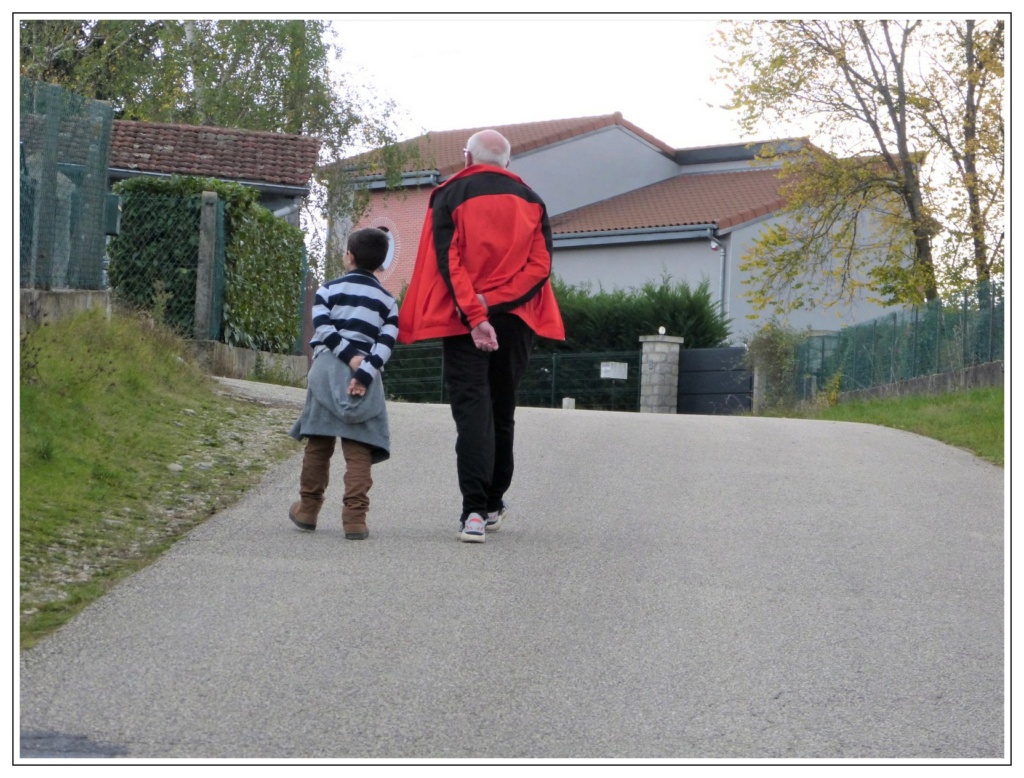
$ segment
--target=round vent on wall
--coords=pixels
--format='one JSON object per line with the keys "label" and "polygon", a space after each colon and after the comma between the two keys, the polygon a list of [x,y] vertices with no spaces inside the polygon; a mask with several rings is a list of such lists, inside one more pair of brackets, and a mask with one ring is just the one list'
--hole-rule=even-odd
{"label": "round vent on wall", "polygon": [[381,271],[387,271],[390,267],[395,255],[395,237],[388,226],[381,225],[377,227],[388,235],[389,246],[385,261],[380,268]]}

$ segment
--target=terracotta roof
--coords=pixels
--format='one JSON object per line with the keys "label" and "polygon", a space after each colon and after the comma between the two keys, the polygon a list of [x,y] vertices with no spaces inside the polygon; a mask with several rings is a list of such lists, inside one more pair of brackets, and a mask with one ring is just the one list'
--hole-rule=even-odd
{"label": "terracotta roof", "polygon": [[[406,148],[413,147],[419,155],[410,158],[403,167],[403,172],[412,172],[424,170],[438,170],[443,178],[456,172],[464,166],[463,148],[471,135],[482,129],[495,129],[509,140],[514,156],[607,127],[618,125],[627,129],[653,145],[669,157],[674,157],[674,149],[623,118],[620,112],[606,115],[503,125],[487,125],[479,127],[444,131],[431,131],[421,136],[403,142],[398,146]],[[370,155],[360,155],[350,161],[355,162],[368,159]]]}
{"label": "terracotta roof", "polygon": [[773,212],[783,207],[784,200],[780,193],[781,182],[778,170],[761,168],[747,171],[695,174],[686,174],[556,216],[551,219],[552,231],[556,234],[612,231],[705,224],[714,224],[721,230]]}
{"label": "terracotta roof", "polygon": [[144,172],[204,176],[231,180],[299,187],[308,187],[323,141],[307,136],[216,127],[115,120],[112,128],[109,168]]}

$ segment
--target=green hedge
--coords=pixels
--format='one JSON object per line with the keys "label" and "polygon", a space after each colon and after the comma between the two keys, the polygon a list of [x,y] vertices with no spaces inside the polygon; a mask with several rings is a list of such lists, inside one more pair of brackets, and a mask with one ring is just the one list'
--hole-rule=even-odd
{"label": "green hedge", "polygon": [[666,276],[659,283],[649,282],[638,288],[610,291],[600,290],[595,293],[589,284],[567,285],[556,277],[551,282],[565,324],[566,338],[563,342],[543,341],[538,345],[539,350],[578,353],[640,350],[640,336],[657,334],[663,326],[667,335],[684,337],[684,348],[711,348],[724,345],[730,336],[728,320],[724,319],[718,306],[713,300],[706,280],[693,290],[684,282],[674,282]]}
{"label": "green hedge", "polygon": [[[304,234],[301,230],[276,217],[258,203],[258,192],[253,188],[209,178],[174,176],[166,179],[134,178],[118,183],[113,189],[122,196],[121,234],[112,240],[108,251],[110,283],[124,299],[137,306],[153,311],[155,290],[172,290],[177,300],[194,302],[195,267],[197,263],[199,198],[204,190],[216,193],[225,206],[225,270],[221,338],[225,343],[277,353],[292,353],[300,337],[305,267]],[[182,334],[191,334],[192,304],[177,305],[172,323]],[[180,205],[142,211],[132,203],[141,203],[146,195],[180,198]]]}
{"label": "green hedge", "polygon": [[121,196],[120,233],[109,242],[107,249],[109,260],[107,271],[109,285],[120,302],[134,309],[145,311],[183,337],[192,337],[195,308],[196,279],[200,229],[200,198],[150,192],[137,184],[131,187],[118,185],[114,188]]}

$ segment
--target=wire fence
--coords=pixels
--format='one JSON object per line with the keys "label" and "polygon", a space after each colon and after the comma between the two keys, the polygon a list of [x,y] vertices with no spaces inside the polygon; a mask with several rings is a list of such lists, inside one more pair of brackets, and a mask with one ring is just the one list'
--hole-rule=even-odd
{"label": "wire fence", "polygon": [[[194,333],[197,279],[200,251],[202,199],[200,195],[185,197],[174,195],[134,192],[126,192],[121,197],[121,231],[110,242],[108,248],[109,264],[107,270],[110,288],[118,302],[129,307],[149,312],[155,320],[165,324],[182,336],[191,337]],[[215,307],[209,318],[211,325],[207,338],[218,339],[222,320],[225,276],[224,202],[218,199],[215,217],[213,292],[211,296]]]}
{"label": "wire fence", "polygon": [[108,160],[113,113],[110,104],[84,98],[53,85],[22,78],[20,82],[19,164],[19,243],[21,287],[43,289],[102,289],[105,285],[103,270],[105,239],[117,214],[107,193]]}
{"label": "wire fence", "polygon": [[808,399],[831,382],[836,390],[845,392],[880,386],[927,375],[950,372],[1003,359],[1005,307],[1004,287],[1001,283],[984,284],[953,299],[937,300],[927,305],[881,317],[859,325],[848,327],[835,334],[811,336],[801,343],[797,351],[799,396]]}
{"label": "wire fence", "polygon": [[[572,354],[573,353],[537,352],[532,354],[518,393],[518,405],[526,407],[562,407],[563,398],[573,398],[576,408],[598,410],[639,411],[641,352],[637,351]],[[440,342],[397,346],[383,373],[386,391],[389,397],[410,402],[447,403],[449,398],[443,379],[443,356]],[[624,366],[625,378],[602,377],[611,371],[601,368],[609,363]],[[619,367],[615,374],[621,375],[623,368]]]}

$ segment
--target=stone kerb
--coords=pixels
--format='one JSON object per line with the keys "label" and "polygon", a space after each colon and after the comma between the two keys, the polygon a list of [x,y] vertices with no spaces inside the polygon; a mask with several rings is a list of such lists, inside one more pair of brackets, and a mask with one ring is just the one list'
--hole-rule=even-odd
{"label": "stone kerb", "polygon": [[659,335],[639,337],[642,347],[641,380],[640,413],[676,413],[678,400],[679,353],[684,341],[682,337]]}

